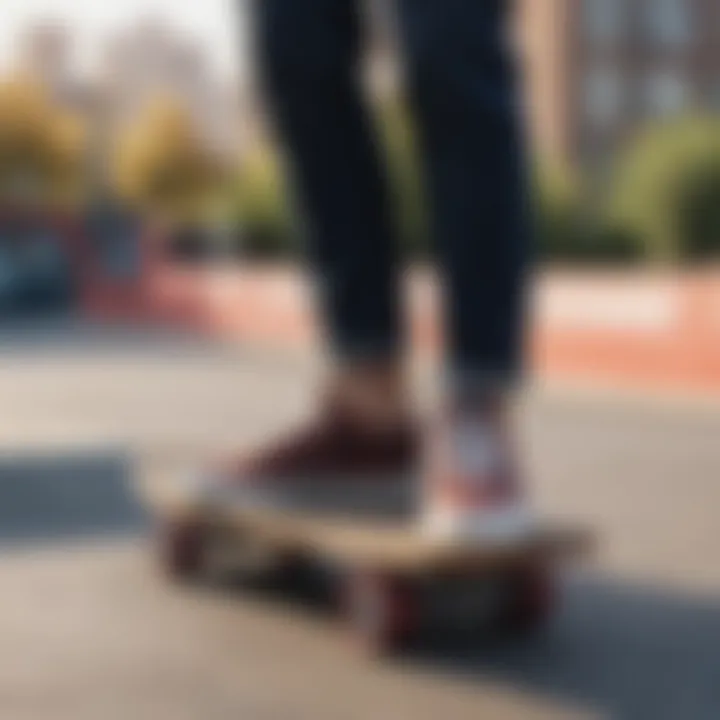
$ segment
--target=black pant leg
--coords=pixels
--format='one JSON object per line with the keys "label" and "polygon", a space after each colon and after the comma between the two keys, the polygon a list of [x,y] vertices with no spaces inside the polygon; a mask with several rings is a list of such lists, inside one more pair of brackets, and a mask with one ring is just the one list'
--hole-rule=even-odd
{"label": "black pant leg", "polygon": [[503,383],[513,382],[520,370],[524,277],[530,239],[528,189],[518,100],[512,62],[505,39],[508,10],[512,4],[503,0],[398,0],[401,30],[406,54],[410,99],[415,112],[427,172],[434,236],[444,269],[446,284],[446,329],[451,373],[456,377]]}
{"label": "black pant leg", "polygon": [[362,99],[359,71],[362,37],[361,17],[356,0],[258,0],[255,7],[260,68],[273,117],[281,141],[285,148],[321,295],[326,329],[335,352],[344,358],[381,359],[396,353],[399,338],[398,301],[396,282],[396,248],[387,190],[374,133]]}

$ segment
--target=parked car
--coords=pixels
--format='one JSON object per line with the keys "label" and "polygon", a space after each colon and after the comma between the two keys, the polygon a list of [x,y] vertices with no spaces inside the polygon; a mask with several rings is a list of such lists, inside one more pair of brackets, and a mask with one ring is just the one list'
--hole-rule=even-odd
{"label": "parked car", "polygon": [[72,268],[62,246],[50,233],[35,232],[26,234],[0,244],[0,307],[4,312],[51,309],[65,305],[71,298],[73,287]]}
{"label": "parked car", "polygon": [[6,310],[12,307],[16,299],[18,283],[19,278],[17,264],[13,254],[9,248],[0,244],[0,310]]}
{"label": "parked car", "polygon": [[72,269],[63,247],[51,233],[43,232],[34,232],[23,239],[18,252],[18,285],[16,291],[20,305],[28,309],[53,307],[65,304],[70,298],[72,291]]}

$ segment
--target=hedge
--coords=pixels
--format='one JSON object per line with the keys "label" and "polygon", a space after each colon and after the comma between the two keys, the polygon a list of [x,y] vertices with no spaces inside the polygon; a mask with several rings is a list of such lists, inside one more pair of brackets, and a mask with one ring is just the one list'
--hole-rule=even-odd
{"label": "hedge", "polygon": [[618,233],[630,238],[641,250],[644,257],[652,261],[700,260],[720,256],[720,120],[712,117],[690,117],[654,126],[644,131],[620,157],[613,181],[608,213],[609,224]]}
{"label": "hedge", "polygon": [[[533,185],[537,254],[544,261],[578,262],[703,259],[720,255],[720,119],[695,118],[657,126],[643,132],[619,157],[607,188],[589,191],[579,175],[557,164],[539,161],[533,174]],[[253,255],[296,255],[299,248],[277,158],[267,146],[257,147],[246,162],[237,190],[235,214],[242,231],[244,251]],[[378,116],[395,200],[397,226],[405,257],[424,257],[429,250],[427,207],[412,127],[401,103],[392,103],[382,108]]]}

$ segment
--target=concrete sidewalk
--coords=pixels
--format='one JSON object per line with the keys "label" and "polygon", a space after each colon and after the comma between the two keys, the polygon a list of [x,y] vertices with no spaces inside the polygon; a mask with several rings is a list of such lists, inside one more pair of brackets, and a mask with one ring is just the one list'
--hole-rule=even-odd
{"label": "concrete sidewalk", "polygon": [[251,596],[237,591],[183,591],[167,586],[154,571],[142,532],[147,520],[128,489],[136,475],[179,472],[214,448],[249,443],[300,417],[309,409],[311,366],[263,362],[237,349],[220,349],[183,338],[140,332],[126,334],[72,324],[53,334],[5,333],[0,353],[0,392],[6,412],[0,417],[0,632],[0,717],[20,720],[229,719],[438,719],[593,717],[714,720],[720,716],[717,676],[720,660],[720,526],[716,517],[720,501],[720,411],[535,393],[523,402],[522,423],[534,498],[545,511],[585,520],[598,529],[601,540],[596,566],[567,578],[567,604],[547,636],[524,646],[446,648],[378,666],[361,662],[346,647],[329,621],[287,598]]}

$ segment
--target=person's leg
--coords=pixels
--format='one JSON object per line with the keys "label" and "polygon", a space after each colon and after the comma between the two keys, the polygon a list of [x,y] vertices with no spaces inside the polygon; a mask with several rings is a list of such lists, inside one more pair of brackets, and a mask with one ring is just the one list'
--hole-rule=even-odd
{"label": "person's leg", "polygon": [[359,66],[361,23],[356,0],[258,0],[255,6],[260,67],[271,113],[288,161],[292,183],[306,227],[313,267],[322,297],[323,324],[330,341],[335,369],[319,418],[279,441],[223,466],[216,481],[210,480],[211,491],[228,489],[240,502],[260,501],[354,512],[408,512],[412,501],[410,474],[416,455],[416,435],[407,414],[400,366],[395,251],[387,192],[370,123],[361,99]]}
{"label": "person's leg", "polygon": [[507,0],[398,0],[407,62],[408,91],[418,126],[420,146],[426,166],[434,235],[445,273],[447,294],[446,327],[449,371],[455,383],[507,387],[516,382],[521,364],[520,339],[525,261],[529,243],[527,193],[518,103],[511,60],[506,48],[505,33],[508,10],[513,4]]}
{"label": "person's leg", "polygon": [[426,165],[434,234],[445,278],[445,327],[447,340],[448,406],[428,440],[427,503],[428,518],[443,531],[476,533],[515,532],[527,527],[510,440],[513,435],[506,422],[509,393],[519,380],[526,257],[529,249],[529,207],[518,104],[511,60],[506,47],[506,20],[511,2],[503,0],[398,0],[407,64],[410,97],[417,121],[420,145]]}
{"label": "person's leg", "polygon": [[386,185],[371,124],[362,99],[359,61],[362,42],[362,21],[357,0],[258,0],[256,7],[258,58],[267,98],[278,135],[288,161],[292,184],[305,227],[313,269],[317,274],[324,325],[333,352],[340,362],[396,360],[399,342],[395,249]]}

